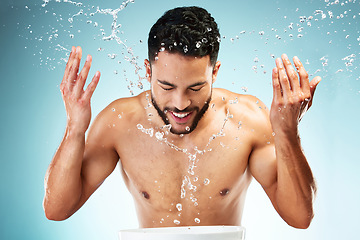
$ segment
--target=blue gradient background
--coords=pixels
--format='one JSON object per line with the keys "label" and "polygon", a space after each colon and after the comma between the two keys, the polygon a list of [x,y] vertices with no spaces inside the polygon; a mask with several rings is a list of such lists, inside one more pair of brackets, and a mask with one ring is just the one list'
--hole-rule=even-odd
{"label": "blue gradient background", "polygon": [[[149,28],[164,11],[177,6],[198,5],[208,9],[218,22],[223,37],[219,58],[223,63],[215,86],[229,89],[236,92],[256,95],[270,107],[272,97],[271,70],[274,65],[274,56],[278,57],[283,53],[300,58],[311,75],[321,75],[323,79],[316,92],[313,106],[301,122],[300,129],[303,147],[318,183],[318,193],[315,205],[315,217],[309,230],[298,230],[287,226],[275,211],[260,186],[254,181],[249,190],[242,224],[247,228],[247,239],[358,239],[358,228],[360,212],[360,159],[359,155],[360,85],[359,59],[360,55],[359,13],[360,5],[359,1],[301,1],[210,1],[170,0],[154,1],[136,0],[118,14],[118,21],[122,26],[118,35],[134,52],[140,67],[147,55],[146,41]],[[42,201],[44,193],[43,180],[47,168],[62,138],[66,121],[65,113],[59,89],[68,52],[60,49],[58,44],[69,50],[73,44],[82,46],[84,54],[91,54],[93,58],[92,76],[97,69],[103,73],[92,100],[93,117],[115,98],[131,96],[127,87],[130,80],[136,82],[135,67],[123,58],[129,54],[114,41],[103,42],[102,37],[110,34],[112,16],[97,14],[90,16],[97,8],[119,8],[121,1],[86,1],[80,6],[64,2],[50,1],[44,8],[41,1],[18,1],[2,0],[0,4],[1,81],[0,92],[1,115],[0,134],[1,138],[0,151],[1,214],[0,239],[117,239],[118,230],[138,227],[131,196],[123,184],[118,167],[114,172],[80,210],[68,220],[61,222],[48,221],[43,214]],[[72,24],[67,20],[83,8],[83,14],[75,17]],[[345,57],[352,54],[352,66],[347,66]],[[327,17],[316,14],[316,10],[322,10]],[[302,24],[299,16],[306,16],[307,20]],[[132,87],[135,94],[142,91],[136,87]],[[113,59],[107,56],[114,53],[118,55]],[[332,11],[334,17],[330,18],[328,11]],[[144,81],[145,90],[149,87]],[[145,76],[143,69],[139,74]],[[293,29],[288,28],[293,22]]]}

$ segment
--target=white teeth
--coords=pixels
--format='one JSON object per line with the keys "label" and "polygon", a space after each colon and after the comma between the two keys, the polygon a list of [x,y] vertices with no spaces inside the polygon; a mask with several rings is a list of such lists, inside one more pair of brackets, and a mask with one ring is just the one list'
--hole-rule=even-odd
{"label": "white teeth", "polygon": [[191,113],[185,113],[181,114],[173,112],[172,112],[174,116],[178,117],[179,118],[183,118],[190,114]]}

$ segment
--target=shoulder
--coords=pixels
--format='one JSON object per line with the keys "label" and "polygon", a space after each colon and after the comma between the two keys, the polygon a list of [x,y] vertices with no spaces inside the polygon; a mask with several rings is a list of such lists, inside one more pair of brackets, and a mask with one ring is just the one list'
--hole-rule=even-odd
{"label": "shoulder", "polygon": [[223,89],[214,89],[214,98],[216,98],[215,102],[221,102],[224,104],[225,108],[229,110],[230,114],[237,118],[241,118],[245,120],[259,122],[268,120],[269,111],[266,105],[258,98],[252,95],[248,95],[236,93]]}
{"label": "shoulder", "polygon": [[116,100],[112,102],[100,112],[96,118],[102,121],[107,121],[122,120],[123,125],[125,121],[131,121],[131,122],[137,118],[142,118],[145,110],[146,103],[145,96],[146,92],[145,92],[133,97],[121,98]]}
{"label": "shoulder", "polygon": [[90,137],[97,136],[96,139],[101,138],[103,142],[105,139],[113,142],[112,136],[120,136],[122,131],[129,128],[130,125],[142,119],[145,113],[145,109],[144,106],[146,101],[145,92],[133,97],[123,98],[118,99],[112,102],[99,113],[94,120],[91,125],[88,135]]}
{"label": "shoulder", "polygon": [[225,111],[227,111],[231,115],[230,122],[232,122],[233,126],[241,127],[244,131],[252,133],[248,135],[254,141],[253,144],[256,145],[263,143],[264,135],[266,140],[270,139],[272,134],[272,129],[269,117],[269,110],[265,104],[258,98],[254,96],[235,93],[224,89],[217,89],[213,97],[218,99],[213,102],[222,102]]}

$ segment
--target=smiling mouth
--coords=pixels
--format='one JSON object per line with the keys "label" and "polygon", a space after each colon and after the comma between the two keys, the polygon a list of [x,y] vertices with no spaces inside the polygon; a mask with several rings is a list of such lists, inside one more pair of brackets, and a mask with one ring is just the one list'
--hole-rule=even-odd
{"label": "smiling mouth", "polygon": [[172,114],[179,118],[183,118],[189,115],[191,113],[178,113],[172,112]]}
{"label": "smiling mouth", "polygon": [[177,113],[170,111],[169,112],[174,120],[178,123],[182,124],[187,122],[190,118],[192,114],[192,112],[182,113]]}

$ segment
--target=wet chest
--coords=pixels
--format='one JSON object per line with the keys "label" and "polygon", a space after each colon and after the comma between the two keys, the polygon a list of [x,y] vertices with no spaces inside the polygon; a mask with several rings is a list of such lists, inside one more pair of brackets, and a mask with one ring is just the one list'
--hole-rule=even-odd
{"label": "wet chest", "polygon": [[202,202],[207,202],[210,200],[225,197],[231,193],[240,190],[246,179],[245,174],[248,158],[251,151],[248,144],[242,144],[231,138],[220,137],[215,139],[208,145],[208,140],[198,145],[203,147],[196,148],[192,145],[184,143],[178,144],[168,141],[163,141],[146,135],[137,137],[137,143],[131,144],[133,146],[124,150],[121,159],[124,177],[128,187],[135,199],[139,201],[146,200],[154,206],[160,209],[164,207],[176,210],[178,202],[183,206],[187,205],[195,207]]}

